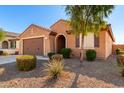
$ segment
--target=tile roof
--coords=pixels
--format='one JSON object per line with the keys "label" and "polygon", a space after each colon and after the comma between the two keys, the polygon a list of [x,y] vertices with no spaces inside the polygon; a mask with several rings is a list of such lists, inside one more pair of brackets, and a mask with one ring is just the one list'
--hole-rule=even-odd
{"label": "tile roof", "polygon": [[19,36],[19,33],[12,32],[4,31],[6,34],[6,36],[11,36],[15,37]]}
{"label": "tile roof", "polygon": [[111,24],[106,25],[108,26],[108,30],[111,37],[114,42],[115,40],[115,38],[113,33],[112,30]]}
{"label": "tile roof", "polygon": [[[45,30],[49,32],[52,33],[56,31],[53,31],[51,28],[52,27],[59,22],[61,21],[67,22],[66,20],[63,19],[58,20],[57,22],[55,22],[53,25],[50,26],[50,29],[49,28],[46,28],[38,25],[32,24],[27,29],[31,26],[34,26],[39,28]],[[111,24],[108,24],[107,27],[106,31],[108,31],[109,32],[109,34],[114,42],[115,41],[115,39],[112,31]],[[18,34],[20,37],[26,30],[21,34],[20,35]],[[108,29],[108,30],[107,29]]]}
{"label": "tile roof", "polygon": [[55,24],[56,24],[61,21],[68,22],[66,20],[62,19],[59,20],[55,22],[55,23],[50,26],[51,29]]}
{"label": "tile roof", "polygon": [[37,25],[35,24],[31,24],[31,26],[34,26],[44,30],[51,31],[53,31],[49,29],[42,26]]}

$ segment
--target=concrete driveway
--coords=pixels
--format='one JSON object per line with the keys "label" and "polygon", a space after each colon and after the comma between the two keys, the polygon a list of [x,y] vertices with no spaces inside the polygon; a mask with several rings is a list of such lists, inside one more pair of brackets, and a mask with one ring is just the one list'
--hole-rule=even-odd
{"label": "concrete driveway", "polygon": [[[0,64],[2,64],[11,63],[16,61],[16,56],[18,55],[11,55],[7,56],[0,56]],[[37,56],[37,59],[44,60],[48,60],[48,58],[46,57],[41,56]]]}

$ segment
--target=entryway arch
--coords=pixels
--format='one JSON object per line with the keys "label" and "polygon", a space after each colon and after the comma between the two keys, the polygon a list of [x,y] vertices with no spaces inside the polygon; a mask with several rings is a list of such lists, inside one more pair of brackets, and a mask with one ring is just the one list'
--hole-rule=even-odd
{"label": "entryway arch", "polygon": [[66,48],[66,37],[63,35],[57,35],[56,38],[55,43],[56,41],[56,52],[58,53],[62,50],[60,49]]}
{"label": "entryway arch", "polygon": [[8,42],[7,41],[3,41],[2,44],[2,48],[4,49],[8,49]]}

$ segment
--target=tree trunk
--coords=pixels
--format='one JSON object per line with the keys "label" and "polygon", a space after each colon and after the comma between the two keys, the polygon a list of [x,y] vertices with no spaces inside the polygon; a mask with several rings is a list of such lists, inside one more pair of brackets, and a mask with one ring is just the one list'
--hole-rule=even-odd
{"label": "tree trunk", "polygon": [[84,62],[83,61],[83,56],[84,58],[83,54],[83,50],[84,38],[83,34],[81,34],[81,44],[80,57],[80,63]]}

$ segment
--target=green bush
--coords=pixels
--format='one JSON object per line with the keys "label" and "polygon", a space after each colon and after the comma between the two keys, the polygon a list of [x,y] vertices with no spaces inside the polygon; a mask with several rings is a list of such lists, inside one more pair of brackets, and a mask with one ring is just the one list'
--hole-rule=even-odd
{"label": "green bush", "polygon": [[4,54],[3,53],[2,49],[1,51],[0,49],[0,55]]}
{"label": "green bush", "polygon": [[71,50],[70,48],[63,48],[60,53],[62,54],[64,58],[70,58]]}
{"label": "green bush", "polygon": [[124,54],[121,54],[117,55],[117,62],[119,67],[121,71],[120,74],[121,72],[122,77],[124,77]]}
{"label": "green bush", "polygon": [[8,56],[10,54],[8,52],[4,51],[2,55],[4,56]]}
{"label": "green bush", "polygon": [[96,58],[96,51],[91,49],[89,50],[87,50],[86,53],[86,59],[89,61],[94,61]]}
{"label": "green bush", "polygon": [[63,55],[59,54],[56,54],[52,56],[51,60],[55,60],[60,62],[61,61],[63,60]]}
{"label": "green bush", "polygon": [[122,49],[118,48],[116,50],[116,55],[124,54],[124,51]]}
{"label": "green bush", "polygon": [[124,51],[121,50],[121,52],[120,50],[118,55],[123,55],[124,53]]}
{"label": "green bush", "polygon": [[50,52],[47,54],[49,58],[50,60],[54,54],[55,56],[55,53],[54,52]]}
{"label": "green bush", "polygon": [[124,76],[124,67],[122,68],[121,69],[121,74],[123,78]]}
{"label": "green bush", "polygon": [[36,60],[37,62],[36,56],[27,55],[23,55],[21,56],[17,56],[16,61],[18,69],[22,71],[28,71],[34,69],[36,66]]}
{"label": "green bush", "polygon": [[124,65],[124,55],[120,54],[118,55],[117,56],[117,60],[118,66],[123,67]]}
{"label": "green bush", "polygon": [[58,75],[59,77],[62,72],[64,67],[64,65],[62,61],[58,61],[54,59],[45,64],[45,70],[48,74],[49,75],[53,78],[51,79],[57,79],[58,77]]}
{"label": "green bush", "polygon": [[121,49],[119,48],[117,48],[116,51],[116,55],[120,54]]}

